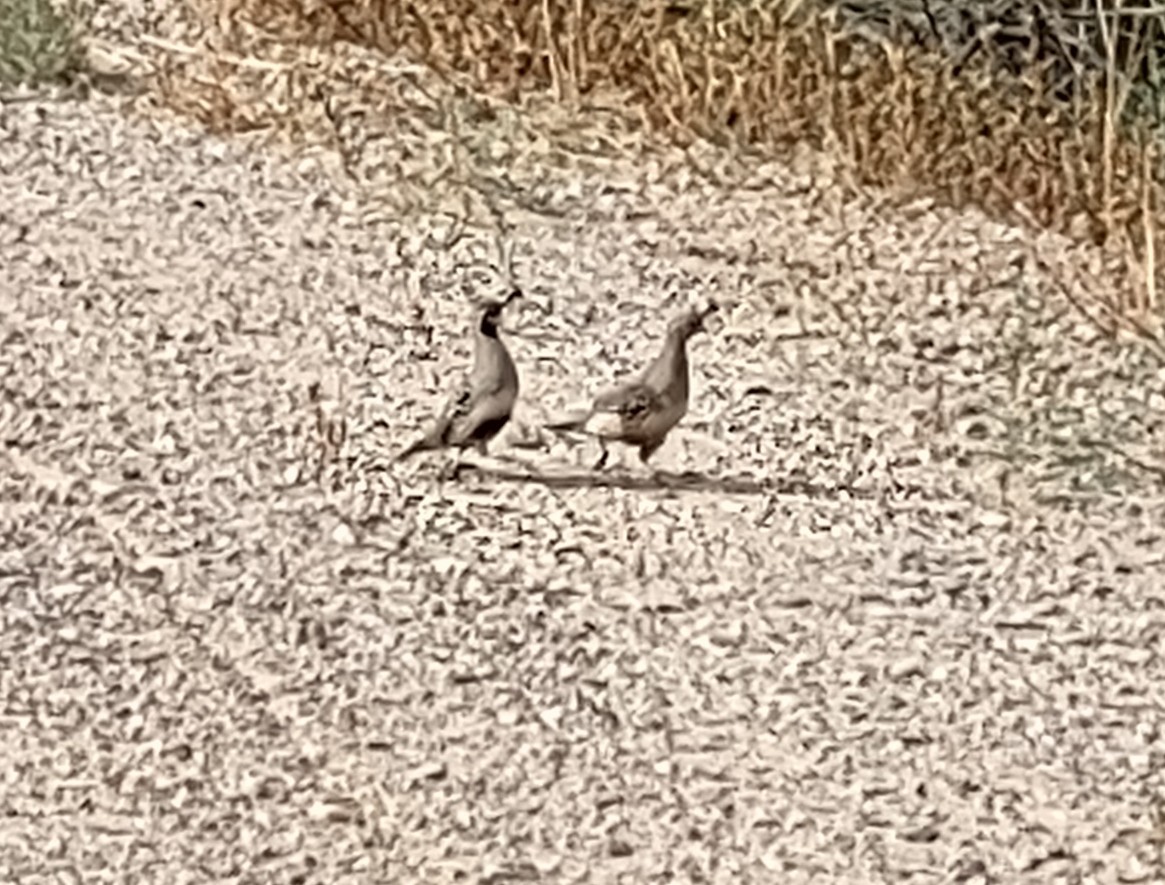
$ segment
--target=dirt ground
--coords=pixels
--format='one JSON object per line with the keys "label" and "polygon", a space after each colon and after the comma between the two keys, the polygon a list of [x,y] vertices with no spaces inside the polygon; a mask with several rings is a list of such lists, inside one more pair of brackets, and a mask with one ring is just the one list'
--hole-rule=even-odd
{"label": "dirt ground", "polygon": [[[1087,250],[967,213],[851,195],[812,162],[756,165],[731,181],[697,173],[679,154],[528,172],[507,235],[528,304],[506,320],[523,387],[519,416],[485,459],[451,479],[441,454],[396,465],[391,457],[422,429],[469,358],[473,298],[502,291],[487,230],[452,231],[447,216],[376,211],[319,166],[172,120],[131,115],[100,92],[84,100],[26,100],[0,108],[0,877],[2,882],[1163,882],[1165,670],[1165,364],[1151,346],[1102,336],[1045,268],[1098,270]],[[596,475],[594,446],[541,436],[536,426],[643,364],[682,305],[712,296],[724,319],[692,343],[692,410],[644,472],[631,454]]]}

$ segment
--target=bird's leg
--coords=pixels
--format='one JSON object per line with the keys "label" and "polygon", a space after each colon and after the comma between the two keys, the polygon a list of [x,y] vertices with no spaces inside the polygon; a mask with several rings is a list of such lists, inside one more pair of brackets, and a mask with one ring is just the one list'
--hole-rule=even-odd
{"label": "bird's leg", "polygon": [[602,470],[606,464],[609,456],[609,451],[604,441],[600,440],[601,451],[602,451],[601,455],[594,465],[592,469],[596,471]]}
{"label": "bird's leg", "polygon": [[474,442],[473,448],[477,455],[481,460],[474,464],[479,469],[488,471],[498,469],[504,461],[514,461],[514,458],[504,453],[491,455],[488,450],[488,441],[480,439]]}
{"label": "bird's leg", "polygon": [[649,460],[654,453],[661,447],[663,440],[659,440],[654,442],[646,443],[640,446],[638,455],[640,461],[644,467],[648,469],[654,478],[659,478],[663,472],[649,464]]}
{"label": "bird's leg", "polygon": [[462,472],[467,466],[463,460],[463,450],[457,449],[454,458],[446,459],[438,475],[438,479],[443,482],[446,481],[458,481]]}

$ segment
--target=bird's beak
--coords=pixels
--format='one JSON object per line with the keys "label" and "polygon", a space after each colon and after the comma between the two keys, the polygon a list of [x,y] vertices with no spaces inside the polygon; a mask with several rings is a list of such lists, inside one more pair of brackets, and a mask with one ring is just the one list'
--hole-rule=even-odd
{"label": "bird's beak", "polygon": [[495,321],[501,329],[505,327],[501,325],[501,318],[508,311],[506,310],[511,303],[519,299],[523,299],[524,295],[519,288],[515,287],[504,298],[491,300],[487,299],[480,303],[482,310],[493,304]]}
{"label": "bird's beak", "polygon": [[710,302],[707,307],[698,313],[696,326],[699,331],[708,332],[705,322],[710,316],[719,311],[719,305],[714,302]]}
{"label": "bird's beak", "polygon": [[532,309],[545,316],[550,316],[553,312],[553,302],[545,299],[539,299],[536,295],[532,297],[528,296],[520,289],[515,287],[507,299],[507,304],[514,300],[521,299],[521,310],[525,312]]}
{"label": "bird's beak", "polygon": [[530,300],[521,289],[515,286],[506,297],[502,303],[503,309],[508,308],[513,302],[518,302],[518,314],[511,314],[511,322],[518,322],[517,327],[513,326],[509,323],[503,324],[499,321],[498,326],[508,334],[520,337],[529,337],[529,333],[522,330],[525,325],[525,321],[517,318],[526,312],[527,307],[540,307],[538,302]]}

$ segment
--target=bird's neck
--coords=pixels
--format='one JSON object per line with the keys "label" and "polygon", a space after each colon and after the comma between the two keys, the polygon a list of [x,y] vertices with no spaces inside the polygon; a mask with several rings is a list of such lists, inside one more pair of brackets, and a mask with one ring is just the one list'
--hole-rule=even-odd
{"label": "bird's neck", "polygon": [[516,374],[512,360],[504,344],[499,337],[497,326],[491,321],[483,320],[477,336],[474,360],[474,375],[479,378],[500,379],[504,382]]}
{"label": "bird's neck", "polygon": [[681,397],[686,397],[688,388],[688,363],[686,349],[686,337],[680,332],[673,332],[668,335],[661,353],[648,371],[644,381],[647,385],[658,391],[663,391],[672,385],[671,392]]}

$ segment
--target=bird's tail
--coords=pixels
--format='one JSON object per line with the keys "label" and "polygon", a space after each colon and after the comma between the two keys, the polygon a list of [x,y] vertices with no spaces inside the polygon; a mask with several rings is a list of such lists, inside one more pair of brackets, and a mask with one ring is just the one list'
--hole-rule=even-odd
{"label": "bird's tail", "polygon": [[396,456],[395,461],[400,462],[404,461],[416,454],[420,452],[432,449],[434,446],[428,437],[422,437],[407,447]]}

